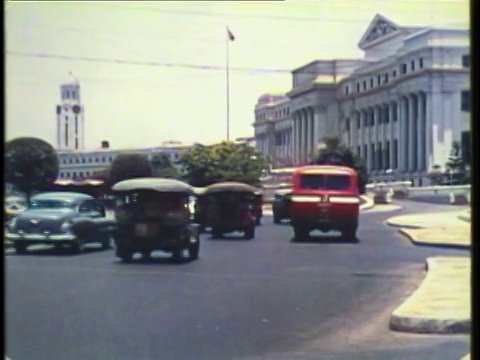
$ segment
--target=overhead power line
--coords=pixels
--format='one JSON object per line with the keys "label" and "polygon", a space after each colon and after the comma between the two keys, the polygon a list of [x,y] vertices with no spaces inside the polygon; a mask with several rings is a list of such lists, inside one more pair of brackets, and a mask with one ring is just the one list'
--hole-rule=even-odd
{"label": "overhead power line", "polygon": [[[52,59],[57,59],[73,61],[81,61],[99,63],[107,63],[125,65],[130,65],[145,66],[158,67],[192,69],[203,70],[222,71],[226,70],[224,66],[212,65],[189,64],[185,63],[166,63],[151,61],[139,61],[120,59],[98,58],[62,55],[43,53],[31,53],[7,50],[6,53],[13,56]],[[268,73],[272,74],[276,73],[280,74],[285,73],[291,73],[291,69],[255,68],[250,68],[230,67],[231,71],[251,73]]]}

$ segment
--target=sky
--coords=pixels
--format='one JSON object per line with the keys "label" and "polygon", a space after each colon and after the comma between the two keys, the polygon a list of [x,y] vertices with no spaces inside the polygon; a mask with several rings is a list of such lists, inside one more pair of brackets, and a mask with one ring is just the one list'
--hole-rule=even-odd
{"label": "sky", "polygon": [[[36,136],[56,145],[56,107],[60,102],[60,85],[71,71],[81,84],[81,101],[85,108],[85,145],[88,150],[98,148],[102,140],[108,140],[112,148],[135,148],[160,146],[163,141],[173,141],[209,143],[226,139],[227,99],[226,73],[227,45],[230,70],[230,138],[253,136],[254,107],[260,95],[270,92],[288,92],[291,88],[291,70],[317,59],[360,58],[364,55],[356,46],[375,15],[379,13],[400,26],[429,26],[465,29],[469,27],[469,0],[345,0],[287,1],[170,2],[166,1],[133,2],[125,1],[61,2],[5,2],[6,52],[6,140],[24,136]],[[236,38],[227,42],[227,25]]]}

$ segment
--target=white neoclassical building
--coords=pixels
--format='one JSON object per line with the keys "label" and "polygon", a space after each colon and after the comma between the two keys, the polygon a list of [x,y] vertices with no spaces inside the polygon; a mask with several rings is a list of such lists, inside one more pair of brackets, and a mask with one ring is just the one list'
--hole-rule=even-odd
{"label": "white neoclassical building", "polygon": [[412,180],[419,185],[427,183],[426,172],[434,165],[444,165],[447,160],[453,140],[462,142],[465,157],[469,162],[470,136],[470,61],[469,34],[467,30],[414,27],[402,27],[380,15],[376,15],[357,46],[365,53],[363,59],[341,60],[317,60],[292,71],[293,85],[291,91],[282,95],[262,95],[255,108],[255,136],[258,149],[268,155],[276,166],[300,165],[311,161],[319,142],[327,134],[337,135],[364,159],[374,180],[392,178]]}

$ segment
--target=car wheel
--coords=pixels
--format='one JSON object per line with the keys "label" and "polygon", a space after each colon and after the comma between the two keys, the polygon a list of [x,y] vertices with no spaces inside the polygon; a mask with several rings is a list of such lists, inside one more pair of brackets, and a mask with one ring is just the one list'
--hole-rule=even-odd
{"label": "car wheel", "polygon": [[309,231],[304,228],[299,226],[296,226],[292,229],[294,229],[294,241],[299,241],[306,240],[309,236]]}
{"label": "car wheel", "polygon": [[247,239],[253,239],[255,236],[255,226],[253,225],[245,229],[244,234],[244,238]]}
{"label": "car wheel", "polygon": [[188,248],[190,261],[191,260],[195,260],[198,259],[199,255],[200,245],[200,237],[197,235],[195,238],[194,236],[195,242],[191,242]]}
{"label": "car wheel", "polygon": [[84,248],[84,246],[83,244],[79,239],[71,244],[71,249],[73,253],[78,254],[82,252]]}
{"label": "car wheel", "polygon": [[218,239],[222,238],[222,234],[223,235],[218,229],[212,227],[211,232],[211,237],[214,239]]}
{"label": "car wheel", "polygon": [[25,254],[27,252],[27,248],[28,246],[22,243],[15,243],[14,246],[15,250],[17,254]]}
{"label": "car wheel", "polygon": [[151,251],[142,251],[142,258],[145,260],[149,260],[151,257]]}
{"label": "car wheel", "polygon": [[123,252],[118,255],[121,259],[123,262],[127,263],[131,263],[133,260],[133,253],[131,252],[126,251],[124,252]]}
{"label": "car wheel", "polygon": [[108,235],[107,235],[105,239],[101,242],[101,245],[102,249],[106,250],[111,248],[112,240],[112,236]]}

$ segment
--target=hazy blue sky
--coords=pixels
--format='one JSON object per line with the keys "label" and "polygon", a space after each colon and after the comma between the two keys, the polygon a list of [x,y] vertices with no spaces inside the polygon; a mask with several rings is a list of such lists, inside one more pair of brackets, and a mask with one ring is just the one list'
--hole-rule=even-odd
{"label": "hazy blue sky", "polygon": [[[225,138],[226,109],[225,70],[159,66],[154,63],[225,66],[226,50],[226,24],[237,38],[230,45],[231,137],[252,136],[253,107],[261,94],[271,91],[289,91],[291,84],[290,70],[316,59],[355,58],[363,55],[356,45],[377,12],[401,26],[443,26],[453,28],[468,28],[470,3],[466,0],[349,0],[321,0],[310,2],[291,1],[279,2],[170,2],[6,2],[6,139],[22,136],[38,136],[55,145],[56,107],[60,97],[59,85],[71,70],[81,82],[82,103],[85,107],[86,148],[96,148],[103,139],[109,139],[113,148],[155,146],[166,140],[210,142]],[[237,68],[285,70],[274,74],[263,71],[245,71]],[[116,60],[144,62],[143,65],[120,64]],[[63,57],[59,59],[24,55],[47,54]]]}

